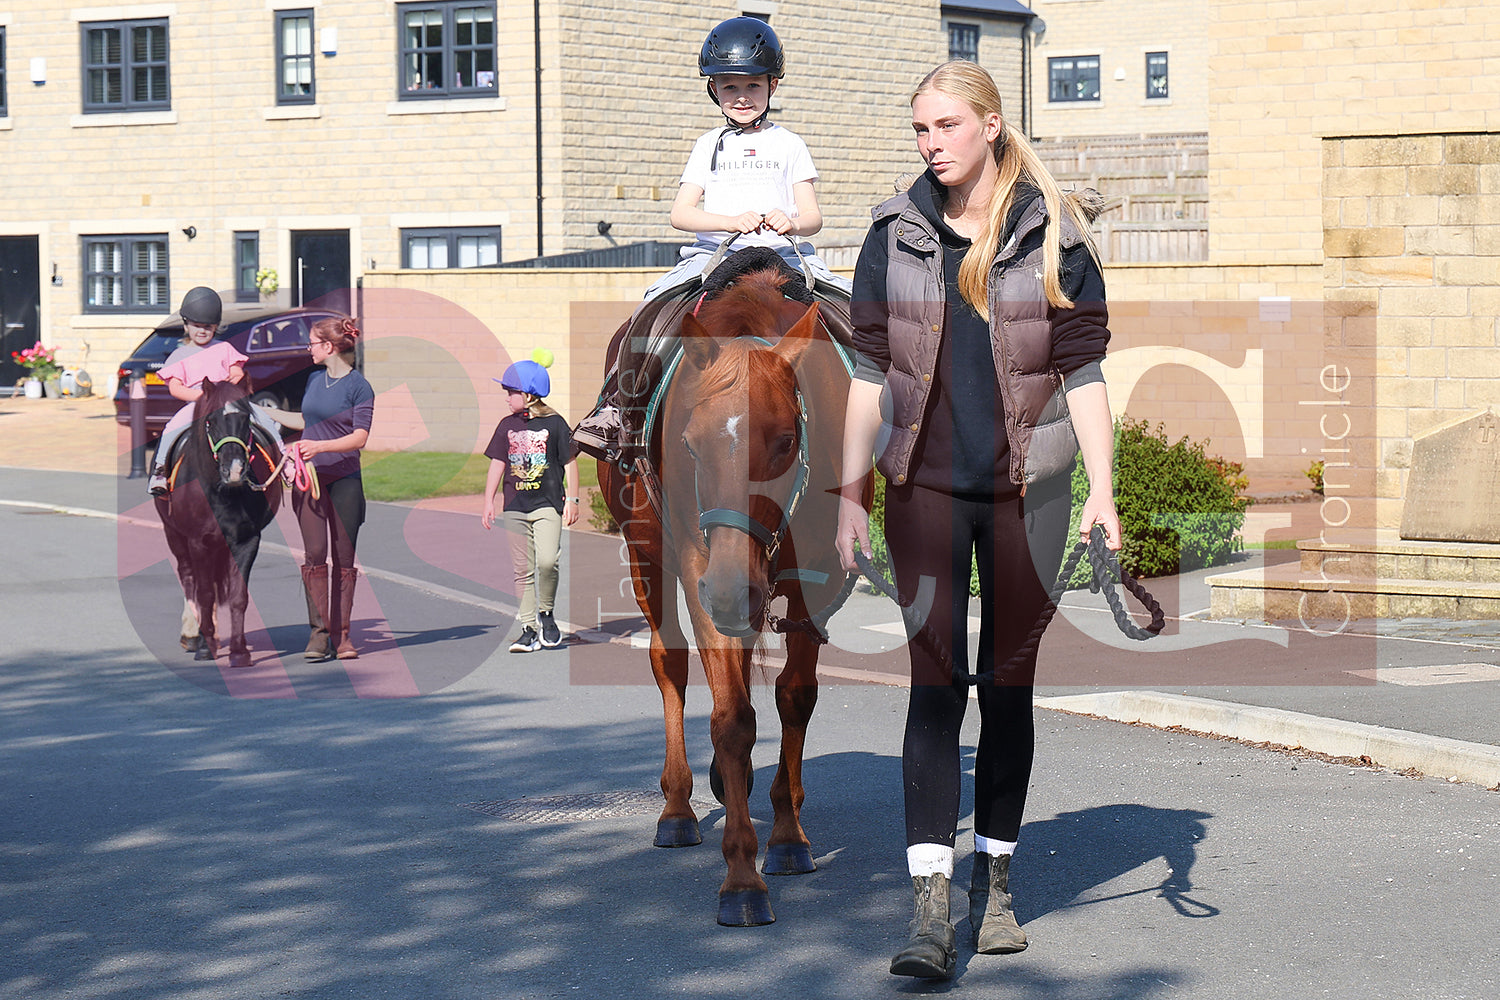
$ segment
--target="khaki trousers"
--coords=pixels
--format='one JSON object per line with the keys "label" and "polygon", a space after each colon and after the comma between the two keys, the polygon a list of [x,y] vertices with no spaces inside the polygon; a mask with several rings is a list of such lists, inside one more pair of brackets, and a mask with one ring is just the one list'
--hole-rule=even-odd
{"label": "khaki trousers", "polygon": [[510,542],[518,595],[518,622],[523,628],[537,625],[537,612],[553,612],[559,580],[559,564],[562,523],[561,514],[549,506],[530,512],[504,511],[504,524]]}

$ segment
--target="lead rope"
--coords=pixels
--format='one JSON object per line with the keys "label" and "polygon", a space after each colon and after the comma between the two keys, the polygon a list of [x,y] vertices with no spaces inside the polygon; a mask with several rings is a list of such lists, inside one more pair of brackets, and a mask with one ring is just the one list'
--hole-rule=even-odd
{"label": "lead rope", "polygon": [[[911,602],[903,602],[896,592],[862,552],[855,551],[855,559],[860,571],[877,591],[892,599],[901,611],[908,633],[938,661],[949,663],[953,682],[968,685],[993,683],[996,676],[1009,672],[1034,654],[1043,634],[1057,611],[1060,598],[1082,556],[1087,552],[1090,572],[1089,589],[1095,593],[1103,592],[1118,627],[1128,638],[1144,641],[1158,635],[1165,626],[1165,617],[1160,605],[1138,580],[1123,570],[1113,552],[1108,549],[1102,528],[1097,525],[1091,531],[1088,543],[1079,542],[1068,555],[1036,623],[1021,646],[998,668],[978,674],[970,674],[958,668],[928,622],[917,624]],[[1143,628],[1134,624],[1114,588],[1116,579],[1150,612],[1151,622]]]}
{"label": "lead rope", "polygon": [[262,483],[252,483],[252,488],[258,491],[264,491],[280,476],[284,476],[286,484],[293,489],[300,489],[311,495],[314,500],[319,499],[321,494],[319,481],[315,471],[308,467],[298,450],[294,447],[283,452],[281,460],[275,465],[266,481]]}

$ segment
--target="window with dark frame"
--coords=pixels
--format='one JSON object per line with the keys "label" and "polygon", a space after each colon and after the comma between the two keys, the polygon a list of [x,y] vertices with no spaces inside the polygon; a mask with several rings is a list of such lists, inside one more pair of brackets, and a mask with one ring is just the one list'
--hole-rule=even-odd
{"label": "window with dark frame", "polygon": [[742,11],[741,16],[754,18],[769,24],[771,20],[771,15],[767,13],[748,11]]}
{"label": "window with dark frame", "polygon": [[948,36],[949,60],[963,60],[978,63],[980,28],[977,24],[956,23],[950,22]]}
{"label": "window with dark frame", "polygon": [[83,112],[88,113],[170,110],[168,18],[108,22],[85,22],[81,24],[83,56]]}
{"label": "window with dark frame", "polygon": [[234,269],[236,277],[235,289],[237,301],[257,301],[259,297],[259,290],[256,276],[259,270],[259,231],[236,231],[234,235]]}
{"label": "window with dark frame", "polygon": [[409,269],[444,269],[489,267],[498,265],[500,259],[501,227],[457,227],[453,228],[413,228],[401,230],[402,266]]}
{"label": "window with dark frame", "polygon": [[401,99],[414,99],[493,96],[497,88],[496,5],[492,2],[476,3],[472,0],[450,0],[440,3],[414,3],[398,5],[398,30],[400,58],[398,73]]}
{"label": "window with dark frame", "polygon": [[1100,97],[1100,62],[1098,56],[1049,58],[1049,102],[1081,102],[1098,101]]}
{"label": "window with dark frame", "polygon": [[8,117],[6,63],[6,27],[0,24],[0,117]]}
{"label": "window with dark frame", "polygon": [[314,72],[313,27],[313,11],[309,9],[275,11],[277,85],[276,98],[278,104],[312,104],[316,99]]}
{"label": "window with dark frame", "polygon": [[134,235],[86,236],[81,238],[83,259],[84,291],[83,312],[102,313],[170,312],[168,280],[168,239],[165,233]]}
{"label": "window with dark frame", "polygon": [[1164,99],[1169,97],[1169,65],[1167,52],[1151,52],[1146,54],[1146,99]]}

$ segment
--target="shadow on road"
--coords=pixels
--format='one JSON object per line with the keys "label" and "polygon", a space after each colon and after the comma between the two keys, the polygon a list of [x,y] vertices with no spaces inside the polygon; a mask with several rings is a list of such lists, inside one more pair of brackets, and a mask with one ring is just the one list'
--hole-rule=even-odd
{"label": "shadow on road", "polygon": [[[651,848],[657,805],[626,816],[539,823],[498,821],[464,803],[657,788],[662,737],[654,688],[570,688],[563,663],[527,657],[525,673],[503,672],[508,690],[457,689],[417,698],[260,700],[223,697],[182,681],[139,652],[101,650],[84,663],[32,656],[0,658],[0,785],[7,803],[0,826],[0,993],[40,1000],[85,995],[102,1000],[175,1000],[182,997],[552,997],[780,995],[857,998],[929,988],[889,977],[884,966],[902,939],[911,895],[902,866],[898,758],[865,749],[822,753],[807,760],[805,820],[821,867],[812,875],[771,880],[778,923],[755,930],[728,930],[714,924],[722,810],[707,811],[703,846],[682,851]],[[1079,897],[1149,859],[1166,855],[1184,879],[1204,814],[1117,806],[1030,824],[1024,920],[1081,902]],[[964,975],[981,984],[994,975],[1033,995],[1149,998],[1182,974],[1155,966],[1097,976],[966,956]],[[774,743],[763,730],[752,810],[762,840],[769,829]],[[688,718],[690,753],[705,799],[709,720],[702,710]],[[1055,859],[1040,849],[1052,841],[1081,846]]]}
{"label": "shadow on road", "polygon": [[[1165,809],[1122,803],[1062,813],[1049,820],[1025,823],[1016,859],[1017,869],[1031,874],[1027,892],[1016,901],[1022,922],[1059,909],[1094,904],[1131,895],[1153,894],[1165,900],[1180,917],[1217,917],[1219,909],[1191,897],[1191,870],[1197,858],[1197,846],[1206,836],[1210,813],[1188,809]],[[1100,892],[1094,891],[1158,859],[1164,860],[1170,872],[1156,885]]]}

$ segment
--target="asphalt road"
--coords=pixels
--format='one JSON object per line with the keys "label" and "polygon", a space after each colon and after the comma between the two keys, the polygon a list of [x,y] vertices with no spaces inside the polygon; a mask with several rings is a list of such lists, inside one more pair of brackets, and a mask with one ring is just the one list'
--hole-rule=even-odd
{"label": "asphalt road", "polygon": [[[899,746],[905,691],[893,684],[901,659],[875,600],[849,608],[827,662],[841,680],[825,688],[808,740],[806,821],[820,871],[771,883],[776,925],[735,931],[714,925],[721,809],[706,803],[703,846],[671,852],[652,848],[661,742],[658,699],[625,611],[605,624],[620,638],[519,657],[499,651],[511,633],[501,540],[443,512],[377,507],[360,548],[369,577],[354,616],[365,655],[349,664],[302,664],[295,558],[274,530],[254,575],[256,665],[242,672],[196,665],[176,649],[177,593],[135,499],[110,477],[0,470],[0,526],[11,558],[0,588],[7,638],[0,665],[0,997],[168,1000],[191,998],[838,997],[944,992],[985,997],[1472,1000],[1500,995],[1493,901],[1500,893],[1500,799],[1476,785],[1414,778],[1207,738],[1038,710],[1038,762],[1014,877],[1018,912],[1034,943],[1020,956],[961,956],[958,979],[936,987],[888,976],[885,964],[904,937],[910,904],[900,825]],[[1198,644],[1193,622],[1176,626],[1187,649],[1115,654],[1088,636],[1092,612],[1082,605],[1043,647],[1053,691],[1080,692],[1125,678],[1200,695],[1216,689],[1309,710],[1324,704],[1445,735],[1486,729],[1496,703],[1490,682],[1417,686],[1365,683],[1346,670],[1460,662],[1485,655],[1484,634],[1391,645],[1382,637],[1340,658],[1319,645],[1307,660],[1263,637]],[[610,540],[578,534],[570,544],[564,619],[597,626],[619,567]],[[763,837],[776,750],[771,692],[760,688],[754,814]],[[708,762],[707,701],[701,686],[689,694],[689,756],[700,777]]]}

